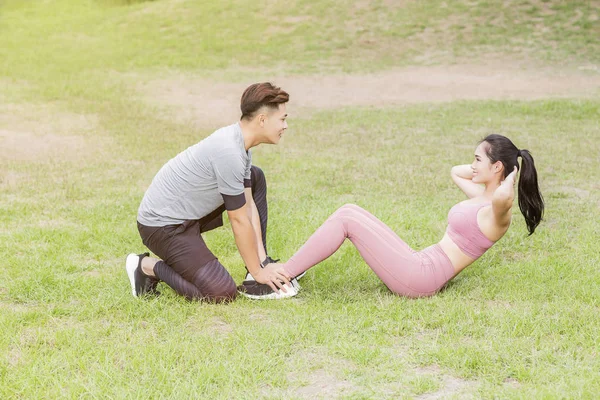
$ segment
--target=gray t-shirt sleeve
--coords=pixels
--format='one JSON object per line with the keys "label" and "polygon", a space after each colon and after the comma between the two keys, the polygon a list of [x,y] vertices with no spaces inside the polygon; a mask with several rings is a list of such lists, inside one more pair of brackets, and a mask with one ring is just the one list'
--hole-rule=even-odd
{"label": "gray t-shirt sleeve", "polygon": [[239,154],[233,153],[226,153],[214,157],[212,161],[214,171],[217,182],[218,191],[223,195],[234,196],[244,193],[244,179],[249,173],[249,169],[247,170],[245,161]]}

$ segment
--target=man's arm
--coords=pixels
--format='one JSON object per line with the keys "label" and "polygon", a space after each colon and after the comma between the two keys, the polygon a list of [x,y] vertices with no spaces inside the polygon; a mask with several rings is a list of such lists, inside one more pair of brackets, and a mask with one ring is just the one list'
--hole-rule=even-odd
{"label": "man's arm", "polygon": [[255,231],[252,224],[250,213],[247,209],[248,205],[246,204],[237,209],[227,211],[239,252],[248,269],[257,282],[268,284],[273,290],[278,291],[278,288],[283,288],[283,285],[290,283],[286,276],[279,272],[271,269],[264,269],[260,267],[260,264]]}
{"label": "man's arm", "polygon": [[253,275],[259,272],[261,270],[259,256],[257,250],[256,238],[248,210],[248,206],[247,204],[235,210],[229,210],[227,211],[239,252],[249,271]]}
{"label": "man's arm", "polygon": [[235,153],[226,152],[212,158],[212,163],[215,173],[219,192],[222,195],[239,252],[248,270],[257,282],[267,284],[275,291],[289,283],[288,279],[281,273],[270,269],[266,270],[260,267],[260,262],[256,234],[252,223],[250,206],[247,202],[245,192],[247,168],[243,159],[240,155]]}
{"label": "man's arm", "polygon": [[265,251],[264,246],[262,239],[262,231],[258,211],[253,199],[251,188],[246,187],[244,190],[246,201],[246,208],[254,230],[257,244],[257,249],[259,257],[259,260],[265,260],[267,256]]}

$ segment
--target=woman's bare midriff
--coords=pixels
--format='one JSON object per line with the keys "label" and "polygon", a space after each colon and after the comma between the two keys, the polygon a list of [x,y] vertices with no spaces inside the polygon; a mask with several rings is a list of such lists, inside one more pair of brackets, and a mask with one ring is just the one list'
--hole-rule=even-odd
{"label": "woman's bare midriff", "polygon": [[465,268],[474,262],[476,260],[463,253],[460,249],[452,240],[446,232],[438,244],[450,260],[453,266],[455,271],[455,275],[461,272]]}

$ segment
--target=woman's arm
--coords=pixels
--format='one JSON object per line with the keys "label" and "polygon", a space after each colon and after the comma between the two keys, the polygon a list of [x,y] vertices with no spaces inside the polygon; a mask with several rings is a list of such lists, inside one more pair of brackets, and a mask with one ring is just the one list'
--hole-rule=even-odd
{"label": "woman's arm", "polygon": [[516,166],[513,170],[494,192],[492,200],[492,209],[495,220],[498,226],[504,227],[510,224],[512,215],[511,211],[514,199],[514,188],[517,170]]}
{"label": "woman's arm", "polygon": [[454,166],[451,170],[451,177],[454,182],[469,198],[473,198],[482,195],[484,191],[484,187],[478,184],[472,182],[473,173],[470,165],[460,165]]}

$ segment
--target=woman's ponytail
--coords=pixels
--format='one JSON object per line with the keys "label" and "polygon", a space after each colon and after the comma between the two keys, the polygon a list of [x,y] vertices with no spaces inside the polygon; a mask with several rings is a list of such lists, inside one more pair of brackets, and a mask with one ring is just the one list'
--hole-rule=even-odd
{"label": "woman's ponytail", "polygon": [[519,173],[518,192],[518,201],[519,207],[525,219],[530,236],[542,220],[544,210],[544,201],[538,185],[537,173],[533,158],[528,150],[523,149],[518,152],[522,159],[521,166]]}

